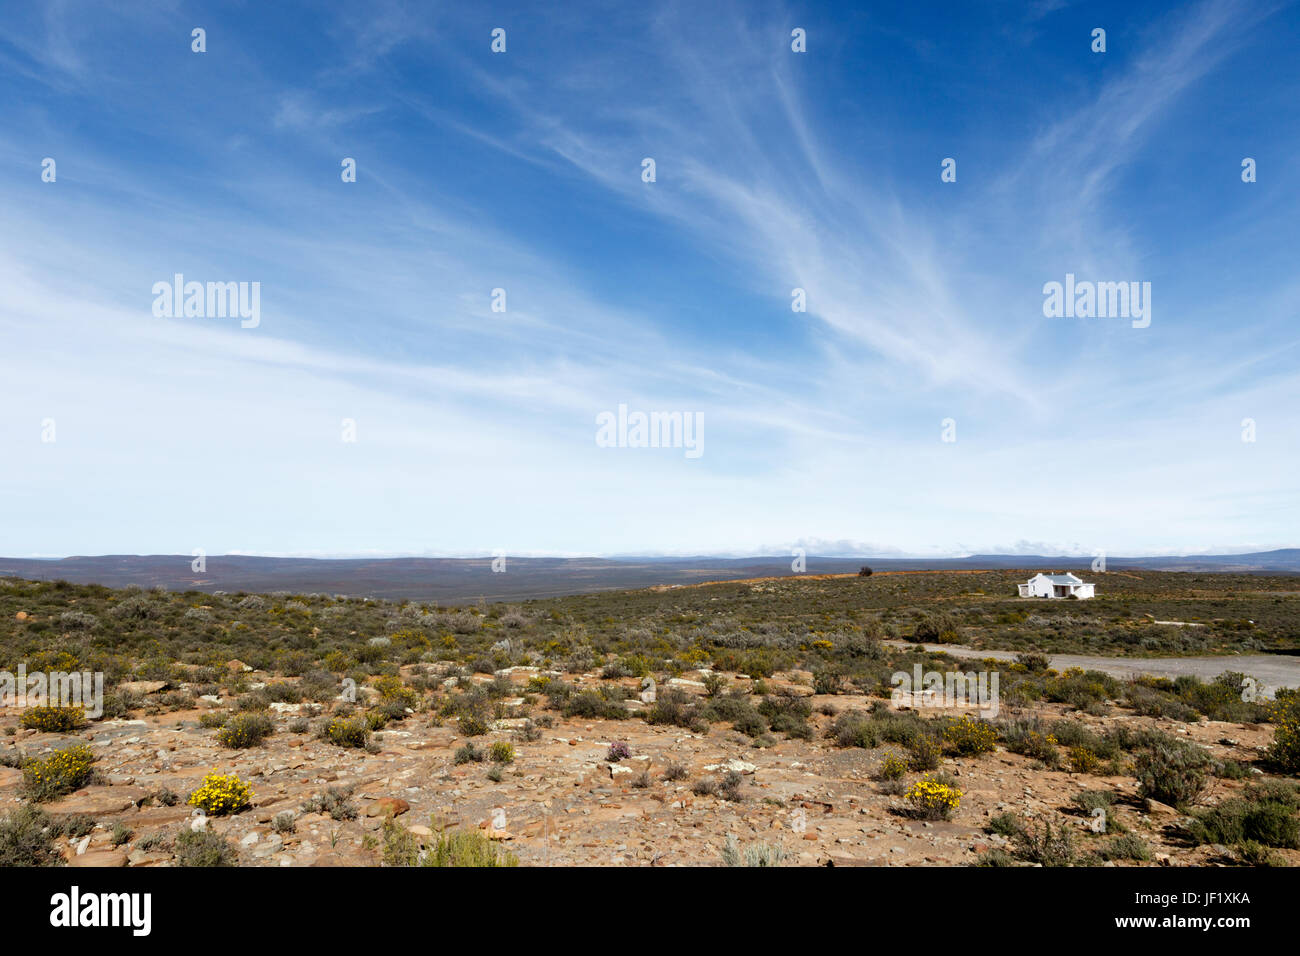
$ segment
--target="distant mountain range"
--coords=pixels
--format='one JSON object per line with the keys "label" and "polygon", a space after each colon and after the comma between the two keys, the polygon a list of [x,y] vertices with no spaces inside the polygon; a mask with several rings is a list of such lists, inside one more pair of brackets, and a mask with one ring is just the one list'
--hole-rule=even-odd
{"label": "distant mountain range", "polygon": [[[290,558],[235,555],[207,557],[205,573],[191,571],[192,557],[181,555],[106,555],[55,559],[0,558],[0,576],[150,588],[160,586],[173,590],[325,593],[382,598],[438,601],[446,604],[548,597],[599,591],[790,575],[792,557],[780,555],[742,558],[507,558],[505,573],[493,573],[491,558]],[[947,559],[807,557],[806,573],[853,573],[865,564],[877,571],[1006,569],[1090,571],[1092,557],[996,554]],[[1250,554],[1107,558],[1107,568],[1197,572],[1300,573],[1300,549],[1284,549]]]}

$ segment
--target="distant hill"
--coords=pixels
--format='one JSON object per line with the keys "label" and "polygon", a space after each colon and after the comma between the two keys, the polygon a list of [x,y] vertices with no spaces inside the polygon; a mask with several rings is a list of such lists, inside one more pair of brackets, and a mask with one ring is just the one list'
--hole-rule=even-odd
{"label": "distant hill", "polygon": [[[1293,548],[1243,554],[1140,557],[1107,557],[1107,569],[1145,569],[1149,570],[1248,573],[1260,572],[1291,573],[1300,572],[1300,549]],[[1014,555],[975,555],[958,560],[972,567],[996,568],[1019,567],[1033,568],[1053,566],[1090,568],[1092,559],[1085,557],[1062,557]]]}
{"label": "distant hill", "polygon": [[[0,558],[0,576],[100,584],[111,587],[134,585],[179,590],[320,593],[461,603],[479,600],[519,600],[608,590],[790,575],[790,556],[735,558],[508,558],[506,573],[492,573],[491,559],[421,558],[328,559],[243,556],[208,556],[205,574],[193,574],[189,555],[109,555],[49,559]],[[878,571],[919,570],[1026,569],[1090,571],[1092,557],[1002,554],[946,559],[885,559],[808,556],[807,573],[853,573],[865,564]],[[1170,571],[1256,573],[1300,573],[1300,549],[1283,549],[1252,554],[1144,557],[1107,557],[1108,570],[1137,569]]]}

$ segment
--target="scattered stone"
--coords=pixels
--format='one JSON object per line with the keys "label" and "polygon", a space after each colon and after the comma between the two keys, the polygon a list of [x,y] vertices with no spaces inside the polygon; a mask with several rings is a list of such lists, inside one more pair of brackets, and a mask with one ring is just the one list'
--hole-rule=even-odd
{"label": "scattered stone", "polygon": [[167,688],[168,682],[164,680],[145,680],[143,681],[130,681],[119,684],[118,689],[126,693],[142,695],[146,695],[158,692]]}
{"label": "scattered stone", "polygon": [[121,849],[103,849],[90,851],[74,856],[68,860],[68,865],[72,867],[125,867],[128,863],[128,853]]}
{"label": "scattered stone", "polygon": [[382,797],[369,805],[366,810],[366,816],[371,817],[380,817],[391,818],[405,813],[410,810],[410,804],[404,799],[392,797]]}

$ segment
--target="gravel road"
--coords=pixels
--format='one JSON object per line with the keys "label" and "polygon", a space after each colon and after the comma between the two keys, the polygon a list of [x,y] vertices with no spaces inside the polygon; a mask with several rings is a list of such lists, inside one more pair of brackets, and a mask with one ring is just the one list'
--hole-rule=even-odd
{"label": "gravel road", "polygon": [[[1059,670],[1075,667],[1100,671],[1118,678],[1128,678],[1141,675],[1175,678],[1186,674],[1210,681],[1225,671],[1242,672],[1257,679],[1265,695],[1271,696],[1278,687],[1300,687],[1300,657],[1277,655],[1240,655],[1151,658],[1135,658],[1063,654],[1049,654],[1051,666]],[[947,653],[955,657],[1013,660],[1018,652],[994,650],[981,650],[959,645],[925,644],[927,650]],[[893,646],[916,646],[905,642],[889,641]]]}

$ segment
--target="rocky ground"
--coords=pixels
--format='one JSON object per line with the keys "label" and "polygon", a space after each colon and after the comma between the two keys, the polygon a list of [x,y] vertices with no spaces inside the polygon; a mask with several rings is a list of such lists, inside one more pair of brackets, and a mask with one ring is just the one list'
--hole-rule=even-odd
{"label": "rocky ground", "polygon": [[[208,772],[236,773],[254,788],[251,810],[202,823],[237,844],[241,866],[347,866],[380,864],[379,836],[385,817],[394,816],[422,841],[438,826],[481,827],[526,865],[717,865],[728,834],[744,846],[757,842],[781,846],[795,865],[967,865],[1006,839],[983,830],[989,819],[1005,810],[1075,826],[1084,849],[1095,839],[1087,818],[1071,810],[1070,795],[1082,790],[1110,789],[1120,797],[1113,812],[1152,847],[1155,865],[1208,865],[1228,861],[1226,848],[1180,846],[1172,831],[1179,811],[1137,799],[1133,777],[1102,777],[1036,769],[1032,760],[1002,750],[976,758],[944,758],[942,769],[957,778],[964,795],[951,821],[921,821],[906,816],[896,788],[872,779],[884,750],[840,749],[823,736],[835,713],[872,706],[873,699],[855,695],[813,696],[808,673],[792,672],[767,683],[812,697],[815,733],[811,740],[784,740],[760,750],[750,738],[715,724],[707,735],[642,721],[553,719],[536,740],[521,739],[523,696],[508,703],[522,716],[498,721],[476,745],[510,739],[517,752],[498,783],[488,779],[489,763],[454,764],[454,751],[466,742],[453,719],[441,724],[429,713],[413,714],[375,734],[379,752],[343,749],[289,727],[320,705],[273,704],[276,734],[247,751],[223,748],[199,722],[200,710],[172,711],[134,719],[98,721],[76,736],[15,729],[5,740],[30,756],[80,739],[96,752],[102,782],[43,806],[52,817],[86,814],[99,824],[87,837],[59,839],[72,866],[168,866],[175,862],[170,848],[149,838],[157,833],[168,839],[193,822],[185,798]],[[1201,721],[1195,724],[1122,715],[1075,715],[1098,730],[1128,721],[1187,736],[1217,756],[1247,762],[1256,759],[1272,737],[1269,727]],[[359,814],[348,821],[301,809],[304,802],[330,788],[350,788]],[[691,782],[731,770],[742,774],[739,801],[695,794]],[[0,811],[20,803],[21,771],[0,767]],[[1213,803],[1244,787],[1242,782],[1213,780],[1203,803]],[[296,815],[294,832],[277,833],[271,821],[286,810]],[[615,764],[605,759],[613,741],[625,742],[632,756]],[[673,682],[693,693],[703,693],[700,672]],[[132,831],[126,843],[113,847],[113,828],[120,822]],[[508,676],[522,687],[537,669],[513,668]],[[1055,718],[1065,711],[1060,705],[1036,705],[1034,712]],[[597,674],[565,675],[577,685],[598,683]],[[0,715],[6,733],[16,727],[17,711]],[[232,702],[214,696],[197,702],[221,708]],[[665,771],[678,764],[686,776],[666,781]],[[1291,864],[1300,863],[1300,851],[1281,850]],[[270,676],[247,673],[253,689]],[[551,715],[537,704],[531,716]]]}

